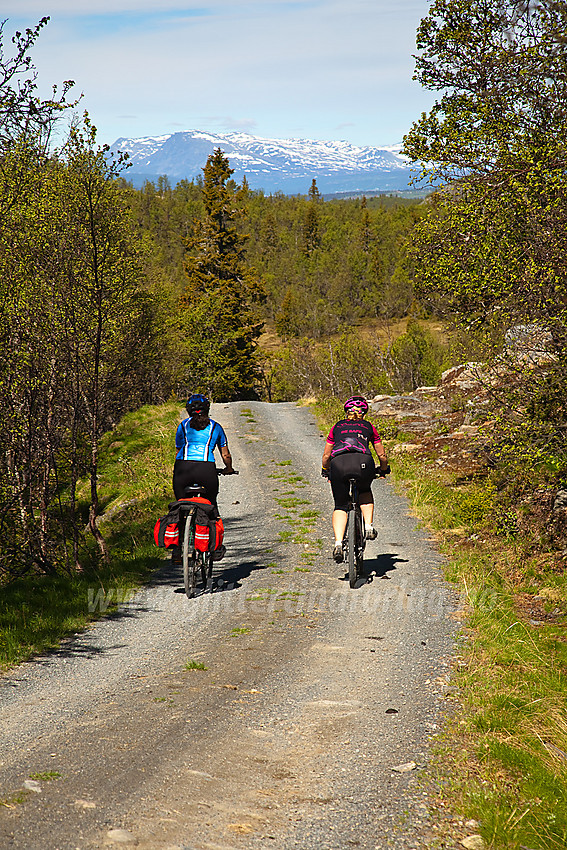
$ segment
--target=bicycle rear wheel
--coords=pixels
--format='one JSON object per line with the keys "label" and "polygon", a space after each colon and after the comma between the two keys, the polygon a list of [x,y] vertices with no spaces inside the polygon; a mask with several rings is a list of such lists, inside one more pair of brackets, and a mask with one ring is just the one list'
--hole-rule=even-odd
{"label": "bicycle rear wheel", "polygon": [[211,593],[213,589],[212,582],[212,553],[208,551],[201,553],[201,562],[200,566],[201,570],[201,575],[203,586],[203,592],[206,592],[210,585],[210,589]]}
{"label": "bicycle rear wheel", "polygon": [[365,534],[362,516],[359,507],[356,511],[355,533],[356,561],[356,567],[357,577],[362,576],[363,570],[363,565],[365,542]]}
{"label": "bicycle rear wheel", "polygon": [[357,578],[356,525],[356,512],[354,508],[349,511],[348,518],[347,534],[348,552],[349,582],[350,587],[354,588]]}
{"label": "bicycle rear wheel", "polygon": [[193,544],[194,542],[194,536],[192,527],[193,513],[191,512],[186,515],[183,540],[182,557],[183,571],[185,592],[189,599],[195,596],[197,569],[196,555]]}

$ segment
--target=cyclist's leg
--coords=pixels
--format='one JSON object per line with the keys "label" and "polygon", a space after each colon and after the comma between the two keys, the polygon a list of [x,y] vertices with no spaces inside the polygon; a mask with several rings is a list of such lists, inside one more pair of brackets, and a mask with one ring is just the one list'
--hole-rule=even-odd
{"label": "cyclist's leg", "polygon": [[372,526],[373,522],[374,504],[372,492],[368,491],[369,492],[363,492],[359,494],[359,502],[364,521],[366,526]]}
{"label": "cyclist's leg", "polygon": [[373,495],[371,489],[371,484],[375,476],[375,467],[373,458],[364,455],[362,461],[364,465],[361,471],[359,482],[359,503],[364,521],[366,535],[367,539],[375,539],[377,535],[376,531],[373,526],[374,502]]}
{"label": "cyclist's leg", "polygon": [[219,479],[214,462],[204,461],[195,462],[194,472],[199,476],[195,480],[205,488],[206,498],[216,506],[219,489]]}
{"label": "cyclist's leg", "polygon": [[334,509],[332,517],[332,526],[334,535],[333,558],[338,563],[343,562],[343,553],[342,544],[347,524],[349,497],[349,489],[347,474],[350,465],[346,453],[334,457],[331,461],[329,474],[334,502]]}
{"label": "cyclist's leg", "polygon": [[335,542],[342,542],[346,528],[348,515],[345,509],[334,509],[332,517],[332,526],[335,537]]}

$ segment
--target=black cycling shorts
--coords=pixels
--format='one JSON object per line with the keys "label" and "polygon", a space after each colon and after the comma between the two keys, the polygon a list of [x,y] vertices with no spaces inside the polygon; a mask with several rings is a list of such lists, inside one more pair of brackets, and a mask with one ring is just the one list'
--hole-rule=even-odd
{"label": "black cycling shorts", "polygon": [[344,452],[331,459],[330,466],[330,481],[335,504],[335,510],[348,510],[349,496],[349,478],[356,478],[359,493],[365,493],[371,490],[371,484],[375,477],[375,464],[372,455],[359,452]]}
{"label": "black cycling shorts", "polygon": [[218,475],[214,462],[206,461],[197,461],[176,459],[173,472],[173,489],[176,499],[186,498],[185,487],[191,484],[197,483],[204,487],[206,497],[214,504],[216,504],[219,488],[219,482]]}

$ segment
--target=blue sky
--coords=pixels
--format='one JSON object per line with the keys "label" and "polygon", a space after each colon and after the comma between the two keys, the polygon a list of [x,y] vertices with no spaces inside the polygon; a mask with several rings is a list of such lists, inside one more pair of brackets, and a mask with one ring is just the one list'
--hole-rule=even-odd
{"label": "blue sky", "polygon": [[413,121],[433,104],[434,96],[412,81],[416,28],[429,9],[428,0],[223,0],[2,0],[0,16],[6,19],[5,40],[17,29],[34,26],[42,16],[51,16],[32,53],[43,95],[55,84],[69,78],[76,81],[75,92],[84,94],[79,111],[87,109],[98,130],[99,142],[113,143],[117,138],[167,134],[188,128],[216,132],[243,131],[270,138],[344,139],[358,145],[388,145],[398,143]]}

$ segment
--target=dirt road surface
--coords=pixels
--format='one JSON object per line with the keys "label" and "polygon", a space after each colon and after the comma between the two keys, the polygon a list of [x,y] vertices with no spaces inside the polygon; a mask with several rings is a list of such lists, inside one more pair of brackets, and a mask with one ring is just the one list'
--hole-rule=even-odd
{"label": "dirt road surface", "polygon": [[[0,847],[21,850],[87,850],[132,846],[148,850],[236,850],[240,848],[423,848],[431,843],[426,794],[420,780],[427,774],[432,739],[442,721],[444,683],[453,653],[455,600],[441,576],[441,560],[388,481],[375,482],[377,540],[368,544],[366,555],[367,580],[351,590],[342,567],[331,560],[330,491],[319,475],[323,438],[310,411],[292,404],[239,403],[215,406],[212,414],[226,429],[239,476],[221,479],[220,508],[226,523],[227,556],[215,568],[216,590],[189,601],[183,593],[181,574],[166,561],[151,585],[120,606],[118,612],[68,641],[57,652],[19,667],[0,679]],[[112,589],[91,588],[90,605],[105,607]]]}

